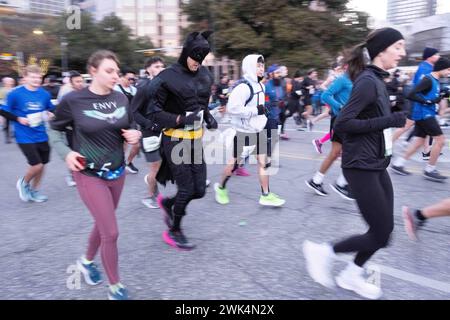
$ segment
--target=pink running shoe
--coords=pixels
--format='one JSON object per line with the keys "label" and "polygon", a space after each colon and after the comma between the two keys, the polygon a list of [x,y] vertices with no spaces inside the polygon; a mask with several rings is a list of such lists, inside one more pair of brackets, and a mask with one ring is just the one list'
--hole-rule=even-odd
{"label": "pink running shoe", "polygon": [[281,134],[280,133],[280,138],[283,140],[289,140],[289,138],[287,134],[285,133]]}
{"label": "pink running shoe", "polygon": [[234,172],[235,175],[240,176],[250,176],[250,174],[245,167],[238,167]]}
{"label": "pink running shoe", "polygon": [[316,152],[320,154],[322,154],[322,148],[321,150],[322,145],[318,139],[314,139],[313,141],[312,139],[312,143],[315,148]]}

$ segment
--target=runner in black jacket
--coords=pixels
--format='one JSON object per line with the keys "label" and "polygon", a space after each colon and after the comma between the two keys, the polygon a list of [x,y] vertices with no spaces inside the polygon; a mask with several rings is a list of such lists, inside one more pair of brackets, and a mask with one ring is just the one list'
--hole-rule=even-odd
{"label": "runner in black jacket", "polygon": [[[383,28],[375,31],[369,35],[365,43],[356,47],[349,62],[349,74],[354,83],[350,99],[337,118],[334,127],[335,132],[343,135],[342,167],[344,175],[350,186],[362,215],[370,228],[365,234],[354,236],[334,244],[316,244],[306,240],[303,247],[308,270],[312,278],[323,285],[330,287],[335,284],[331,276],[332,263],[335,253],[357,252],[356,257],[336,279],[338,286],[353,291],[367,298],[378,299],[382,294],[381,288],[367,282],[363,276],[363,266],[377,250],[387,245],[393,228],[393,188],[387,170],[392,152],[392,138],[390,132],[390,127],[401,127],[405,124],[406,116],[403,112],[391,113],[389,98],[383,78],[389,75],[386,70],[396,67],[401,58],[405,56],[405,42],[400,32],[391,28]],[[366,67],[364,61],[364,48],[367,48],[372,64]]]}

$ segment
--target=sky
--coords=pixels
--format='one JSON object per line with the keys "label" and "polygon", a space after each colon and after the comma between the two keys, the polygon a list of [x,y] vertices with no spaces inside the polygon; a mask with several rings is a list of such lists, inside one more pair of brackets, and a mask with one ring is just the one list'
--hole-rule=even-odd
{"label": "sky", "polygon": [[[354,8],[358,10],[367,12],[374,18],[378,20],[386,20],[387,4],[388,0],[350,0],[349,6]],[[450,12],[450,0],[437,0],[437,13],[443,13]],[[409,0],[404,0],[407,1]]]}

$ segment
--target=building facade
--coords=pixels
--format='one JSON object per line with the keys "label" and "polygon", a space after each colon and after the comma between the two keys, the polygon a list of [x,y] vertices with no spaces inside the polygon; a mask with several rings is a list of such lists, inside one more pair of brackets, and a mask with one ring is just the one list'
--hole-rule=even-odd
{"label": "building facade", "polygon": [[407,25],[412,24],[415,20],[426,17],[431,16],[436,14],[436,10],[437,4],[436,0],[388,0],[387,13],[387,20],[391,23],[395,25]]}

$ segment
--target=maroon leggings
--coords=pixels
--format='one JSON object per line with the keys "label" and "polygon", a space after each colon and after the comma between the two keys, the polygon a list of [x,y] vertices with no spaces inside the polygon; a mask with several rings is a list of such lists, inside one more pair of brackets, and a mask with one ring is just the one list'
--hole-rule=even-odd
{"label": "maroon leggings", "polygon": [[86,259],[93,260],[100,246],[101,248],[101,260],[110,284],[115,284],[120,281],[118,271],[118,255],[117,240],[119,235],[115,211],[118,205],[121,193],[124,185],[125,175],[116,180],[108,181],[99,178],[87,176],[79,172],[74,172],[74,178],[77,184],[78,191],[82,200],[94,218],[95,224],[90,236],[86,255]]}

